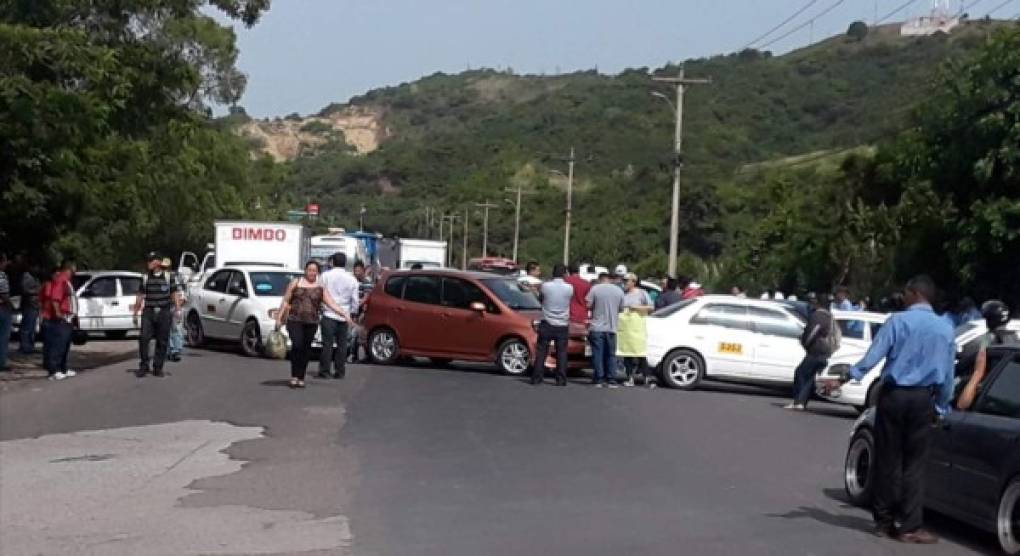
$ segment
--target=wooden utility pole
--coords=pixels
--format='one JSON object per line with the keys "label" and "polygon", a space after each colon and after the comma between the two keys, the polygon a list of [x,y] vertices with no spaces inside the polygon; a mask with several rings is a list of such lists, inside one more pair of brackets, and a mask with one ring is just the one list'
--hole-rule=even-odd
{"label": "wooden utility pole", "polygon": [[489,203],[487,199],[484,203],[476,203],[475,206],[483,209],[483,231],[482,254],[483,258],[488,256],[487,246],[488,222],[489,211],[492,207],[497,209],[498,205]]}
{"label": "wooden utility pole", "polygon": [[[675,113],[674,162],[674,172],[670,234],[668,270],[669,276],[676,277],[677,267],[679,224],[679,195],[680,173],[682,166],[682,137],[683,101],[686,86],[691,85],[711,83],[711,79],[697,78],[687,78],[682,64],[676,77],[654,77],[653,81],[670,83],[676,85],[676,103],[673,108]],[[662,96],[668,101],[668,97]]]}
{"label": "wooden utility pole", "polygon": [[450,232],[448,242],[447,257],[447,261],[446,265],[448,268],[453,266],[454,256],[453,258],[454,234],[455,221],[459,218],[459,215],[451,213],[451,214],[443,216],[442,220],[450,220]]}
{"label": "wooden utility pole", "polygon": [[527,194],[532,194],[533,192],[526,192],[522,191],[522,186],[519,181],[516,188],[505,188],[504,191],[516,194],[516,200],[515,202],[508,199],[505,201],[515,205],[515,219],[512,260],[517,263],[518,253],[518,247],[519,241],[522,195]]}
{"label": "wooden utility pole", "polygon": [[565,231],[564,244],[563,265],[569,265],[569,251],[571,224],[572,208],[572,191],[575,160],[575,148],[571,146],[568,164],[568,177],[565,214]]}

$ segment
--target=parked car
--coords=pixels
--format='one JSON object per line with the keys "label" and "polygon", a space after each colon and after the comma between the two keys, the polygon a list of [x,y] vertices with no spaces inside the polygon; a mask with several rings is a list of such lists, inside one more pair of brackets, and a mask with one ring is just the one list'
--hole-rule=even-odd
{"label": "parked car", "polygon": [[[134,272],[120,271],[84,271],[73,275],[72,285],[78,301],[78,316],[80,329],[87,333],[102,333],[107,337],[113,339],[123,339],[128,332],[139,330],[133,321],[132,307],[135,302],[135,297],[142,283],[142,275]],[[19,295],[12,297],[15,313],[12,334],[19,333],[21,321],[20,307],[21,299]]]}
{"label": "parked car", "polygon": [[[427,357],[441,365],[454,360],[492,362],[505,374],[522,375],[527,373],[533,359],[537,339],[536,324],[541,317],[541,306],[535,295],[519,284],[515,277],[489,273],[440,269],[429,269],[418,271],[397,271],[386,274],[367,299],[362,325],[366,335],[369,355],[375,363],[390,364],[405,356]],[[583,326],[575,325],[572,329],[568,349],[571,368],[585,367],[586,333]]]}
{"label": "parked car", "polygon": [[[805,354],[799,340],[806,322],[795,309],[772,302],[724,295],[709,295],[683,301],[652,313],[647,321],[647,360],[649,365],[659,368],[666,386],[683,389],[695,389],[705,377],[740,382],[792,385],[794,370]],[[862,346],[846,343],[837,353],[864,353]]]}
{"label": "parked car", "polygon": [[[997,534],[1002,549],[1008,554],[1020,554],[1020,346],[996,347],[988,349],[988,374],[970,411],[953,411],[934,429],[926,470],[925,504],[932,509],[980,528]],[[845,488],[852,502],[862,506],[870,504],[873,489],[874,441],[875,409],[864,412],[852,427],[844,468]],[[966,372],[957,378],[956,394],[961,392],[970,373]]]}
{"label": "parked car", "polygon": [[209,338],[238,341],[244,354],[250,356],[260,356],[266,340],[275,327],[275,316],[287,287],[293,279],[302,275],[301,271],[261,265],[245,265],[222,268],[212,273],[199,286],[191,288],[184,307],[185,323],[189,345],[200,346]]}
{"label": "parked car", "polygon": [[[826,368],[816,377],[816,393],[822,398],[834,403],[849,405],[860,411],[875,405],[877,397],[877,380],[884,366],[884,360],[862,378],[861,382],[847,382],[837,389],[832,389],[830,385],[845,376],[851,366],[860,360],[861,355],[852,353],[841,353],[831,358]],[[971,321],[963,324],[956,328],[956,340],[958,359],[972,359],[978,350],[980,338],[988,331],[984,321]],[[1010,329],[1020,332],[1020,320],[1013,320],[1006,326]],[[872,334],[877,334],[877,328]]]}

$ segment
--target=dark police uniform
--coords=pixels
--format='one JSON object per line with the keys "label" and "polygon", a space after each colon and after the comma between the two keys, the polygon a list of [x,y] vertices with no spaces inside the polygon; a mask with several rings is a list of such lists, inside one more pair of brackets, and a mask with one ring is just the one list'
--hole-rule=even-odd
{"label": "dark police uniform", "polygon": [[141,317],[141,333],[139,343],[140,366],[139,371],[140,375],[148,371],[150,366],[149,344],[155,338],[156,344],[154,358],[151,362],[155,376],[161,376],[166,359],[174,305],[172,296],[177,290],[177,286],[170,273],[163,270],[147,272],[143,279],[142,290],[144,305]]}

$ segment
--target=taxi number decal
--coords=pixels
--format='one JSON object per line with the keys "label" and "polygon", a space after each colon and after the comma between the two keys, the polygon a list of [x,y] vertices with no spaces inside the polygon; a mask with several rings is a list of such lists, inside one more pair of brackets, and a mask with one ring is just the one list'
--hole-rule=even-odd
{"label": "taxi number decal", "polygon": [[729,343],[723,342],[719,344],[718,352],[723,353],[730,353],[740,355],[742,355],[743,349],[742,344],[738,343]]}

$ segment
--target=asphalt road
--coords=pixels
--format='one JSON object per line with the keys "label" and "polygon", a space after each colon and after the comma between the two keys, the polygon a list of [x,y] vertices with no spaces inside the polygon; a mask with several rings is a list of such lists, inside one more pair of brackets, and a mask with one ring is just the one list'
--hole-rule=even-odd
{"label": "asphalt road", "polygon": [[63,382],[33,382],[0,394],[0,551],[4,554],[464,554],[946,554],[995,553],[994,537],[935,515],[928,520],[944,540],[935,547],[910,547],[872,537],[868,513],[844,503],[841,466],[853,413],[838,406],[819,404],[808,415],[785,412],[781,394],[727,385],[692,393],[658,389],[594,389],[578,380],[566,388],[536,387],[482,369],[352,366],[345,381],[310,379],[306,391],[286,388],[287,363],[245,358],[228,351],[191,351],[166,379],[135,379],[128,363],[93,371]]}

